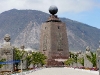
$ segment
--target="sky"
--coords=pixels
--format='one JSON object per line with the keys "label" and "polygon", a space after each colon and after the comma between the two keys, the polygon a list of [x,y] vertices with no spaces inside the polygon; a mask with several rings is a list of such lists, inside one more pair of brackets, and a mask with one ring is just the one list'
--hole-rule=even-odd
{"label": "sky", "polygon": [[100,29],[100,0],[0,0],[0,13],[4,12],[5,11],[13,9],[17,9],[21,10],[22,9],[26,9],[39,10],[44,12],[49,13],[48,10],[51,5],[54,5],[58,7],[58,14],[57,12],[58,17],[60,17],[69,18],[69,19],[84,23],[89,25]]}

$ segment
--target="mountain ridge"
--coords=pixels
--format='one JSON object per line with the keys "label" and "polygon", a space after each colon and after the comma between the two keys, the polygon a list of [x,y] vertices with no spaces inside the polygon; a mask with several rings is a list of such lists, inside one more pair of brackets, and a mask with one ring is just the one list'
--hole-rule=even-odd
{"label": "mountain ridge", "polygon": [[[3,38],[5,34],[10,34],[11,36],[11,41],[12,45],[18,46],[25,45],[27,49],[27,47],[38,49],[39,49],[39,45],[40,33],[41,24],[46,21],[47,21],[47,20],[49,16],[50,15],[41,11],[35,10],[23,10],[11,9],[13,10],[9,10],[4,12],[0,14],[0,39],[1,37],[0,41],[1,45],[3,42]],[[91,49],[96,50],[98,48],[98,44],[100,37],[100,29],[96,28],[80,22],[72,20],[65,18],[60,18],[60,20],[66,24],[67,33],[68,37],[69,49],[72,50],[80,50],[84,51],[86,47],[86,46],[90,46]]]}

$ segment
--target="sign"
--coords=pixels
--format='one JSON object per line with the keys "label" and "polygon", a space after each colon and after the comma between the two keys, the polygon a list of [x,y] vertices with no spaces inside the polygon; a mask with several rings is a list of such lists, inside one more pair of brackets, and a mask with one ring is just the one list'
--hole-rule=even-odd
{"label": "sign", "polygon": [[21,61],[19,60],[12,60],[10,61],[0,62],[0,64],[8,64],[19,63]]}

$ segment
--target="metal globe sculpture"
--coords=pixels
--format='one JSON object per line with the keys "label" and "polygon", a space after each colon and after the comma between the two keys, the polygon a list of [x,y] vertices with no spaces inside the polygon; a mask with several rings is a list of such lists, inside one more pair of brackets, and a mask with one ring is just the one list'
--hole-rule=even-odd
{"label": "metal globe sculpture", "polygon": [[58,8],[56,6],[52,5],[53,6],[50,6],[49,10],[50,14],[54,15],[58,12]]}

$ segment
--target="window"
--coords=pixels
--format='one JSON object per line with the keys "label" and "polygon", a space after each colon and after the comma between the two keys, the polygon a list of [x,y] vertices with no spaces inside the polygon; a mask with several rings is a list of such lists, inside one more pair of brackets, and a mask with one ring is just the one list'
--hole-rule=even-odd
{"label": "window", "polygon": [[46,30],[46,27],[45,28]]}
{"label": "window", "polygon": [[58,29],[60,29],[60,27],[58,25]]}
{"label": "window", "polygon": [[56,49],[59,51],[63,51],[63,49]]}

